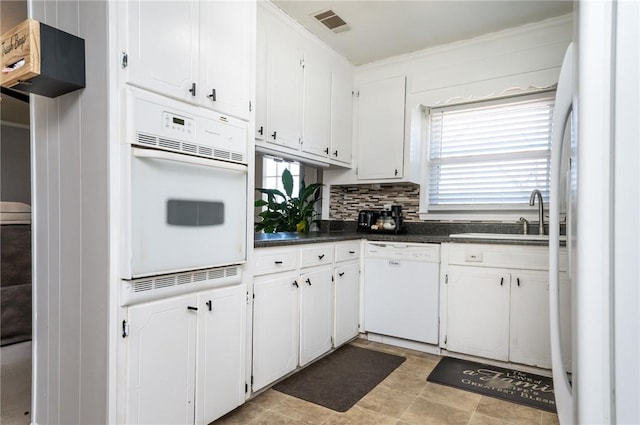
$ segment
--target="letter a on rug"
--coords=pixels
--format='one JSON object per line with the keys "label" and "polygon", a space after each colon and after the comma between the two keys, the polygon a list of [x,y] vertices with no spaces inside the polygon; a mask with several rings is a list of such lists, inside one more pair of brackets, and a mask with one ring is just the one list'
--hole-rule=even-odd
{"label": "letter a on rug", "polygon": [[275,390],[328,408],[340,412],[344,412],[348,410],[407,359],[403,357],[349,345],[345,345],[326,357],[314,363],[274,386]]}

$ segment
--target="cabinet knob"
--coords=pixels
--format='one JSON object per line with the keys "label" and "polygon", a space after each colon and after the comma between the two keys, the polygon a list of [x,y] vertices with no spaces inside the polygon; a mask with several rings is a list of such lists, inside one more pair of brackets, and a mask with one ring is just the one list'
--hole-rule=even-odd
{"label": "cabinet knob", "polygon": [[193,96],[195,97],[196,95],[196,83],[194,83],[196,82],[192,83],[191,88],[190,87],[189,91],[192,95]]}
{"label": "cabinet knob", "polygon": [[312,286],[311,282],[309,278],[308,278],[304,281],[310,286]]}
{"label": "cabinet knob", "polygon": [[338,157],[338,150],[337,150],[333,152],[333,155],[336,157]]}
{"label": "cabinet knob", "polygon": [[329,154],[329,148],[328,147],[324,150],[325,154]]}
{"label": "cabinet knob", "polygon": [[217,100],[216,95],[216,90],[217,89],[213,88],[211,94],[210,93],[207,97],[211,99],[211,100],[215,102]]}
{"label": "cabinet knob", "polygon": [[342,272],[338,273],[339,276],[342,277],[345,273],[346,272]]}
{"label": "cabinet knob", "polygon": [[271,137],[275,140],[276,139],[277,133],[278,132],[274,131]]}
{"label": "cabinet knob", "polygon": [[318,255],[319,260],[322,260],[325,256],[325,254],[320,254],[322,255]]}
{"label": "cabinet knob", "polygon": [[263,130],[264,132],[263,126],[260,126],[259,130],[258,131],[259,134],[262,135],[263,135]]}
{"label": "cabinet knob", "polygon": [[394,175],[397,176],[398,174],[398,169],[395,169]]}
{"label": "cabinet knob", "polygon": [[210,300],[209,299],[206,303],[207,306],[209,311],[212,311],[212,301]]}
{"label": "cabinet knob", "polygon": [[294,280],[293,285],[294,286],[297,288],[299,288],[299,286],[296,280],[295,282]]}

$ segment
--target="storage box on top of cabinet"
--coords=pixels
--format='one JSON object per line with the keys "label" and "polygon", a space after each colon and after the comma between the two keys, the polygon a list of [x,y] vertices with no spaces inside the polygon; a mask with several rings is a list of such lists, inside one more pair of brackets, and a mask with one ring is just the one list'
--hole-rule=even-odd
{"label": "storage box on top of cabinet", "polygon": [[50,97],[56,97],[81,88],[85,88],[85,61],[84,40],[80,38],[32,19],[28,19],[2,35],[1,40],[2,51],[0,85],[4,87]]}

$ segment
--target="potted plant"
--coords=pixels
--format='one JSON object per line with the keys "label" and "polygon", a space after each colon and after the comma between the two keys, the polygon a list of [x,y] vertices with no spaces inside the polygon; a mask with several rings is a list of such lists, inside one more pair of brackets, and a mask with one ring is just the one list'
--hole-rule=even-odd
{"label": "potted plant", "polygon": [[320,190],[323,184],[315,183],[307,186],[302,179],[298,195],[293,197],[293,178],[289,170],[285,169],[281,177],[285,193],[277,189],[255,188],[261,193],[267,195],[267,200],[259,199],[255,201],[255,207],[267,207],[258,215],[263,220],[255,224],[255,230],[267,233],[284,232],[307,232],[310,224],[316,215],[315,205],[320,196]]}

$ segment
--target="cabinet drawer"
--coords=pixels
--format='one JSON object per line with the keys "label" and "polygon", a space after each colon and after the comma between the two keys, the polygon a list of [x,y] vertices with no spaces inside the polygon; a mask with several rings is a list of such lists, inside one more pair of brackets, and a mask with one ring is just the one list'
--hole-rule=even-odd
{"label": "cabinet drawer", "polygon": [[307,247],[301,248],[301,268],[325,264],[331,264],[334,260],[334,244],[314,244]]}
{"label": "cabinet drawer", "polygon": [[346,261],[360,258],[360,241],[356,242],[352,242],[340,243],[336,245],[335,254],[335,261],[338,262]]}
{"label": "cabinet drawer", "polygon": [[[529,246],[470,244],[450,244],[448,264],[467,265],[482,267],[492,267],[513,268],[533,270],[548,270],[549,266],[549,252],[548,247],[542,246]],[[559,266],[561,271],[567,271],[567,261],[566,248],[561,248]]]}
{"label": "cabinet drawer", "polygon": [[255,250],[255,264],[254,275],[260,275],[285,271],[293,270],[298,267],[297,258],[298,248],[261,248]]}

